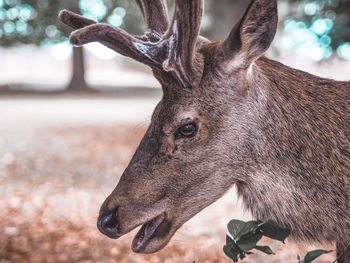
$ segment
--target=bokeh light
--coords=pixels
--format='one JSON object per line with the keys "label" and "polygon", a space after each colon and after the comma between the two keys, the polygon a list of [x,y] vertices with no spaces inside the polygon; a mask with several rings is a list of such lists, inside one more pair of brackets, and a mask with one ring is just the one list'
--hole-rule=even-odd
{"label": "bokeh light", "polygon": [[17,5],[19,2],[19,0],[4,0],[6,4],[12,7],[13,6]]}
{"label": "bokeh light", "polygon": [[16,22],[16,30],[19,34],[24,35],[26,35],[28,31],[28,26],[26,22],[20,20]]}
{"label": "bokeh light", "polygon": [[48,37],[48,38],[53,39],[58,38],[60,36],[60,32],[58,30],[55,25],[48,25],[50,26],[46,27],[45,32]]}
{"label": "bokeh light", "polygon": [[[36,12],[33,7],[27,4],[22,4],[18,1],[8,1],[0,0],[0,21],[3,21],[3,23],[0,27],[1,31],[0,38],[4,35],[14,37],[17,35],[21,37],[28,36],[33,33],[33,28],[27,24],[28,21],[35,18]],[[6,9],[4,8],[5,4],[13,7]]]}
{"label": "bokeh light", "polygon": [[123,23],[123,19],[126,14],[126,13],[125,9],[121,7],[118,7],[114,9],[113,14],[108,17],[107,22],[116,27],[120,27]]}
{"label": "bokeh light", "polygon": [[84,16],[91,19],[99,21],[103,19],[105,16],[107,12],[107,9],[105,5],[102,0],[80,0],[79,4],[81,11],[83,15]]}
{"label": "bokeh light", "polygon": [[118,7],[114,9],[113,14],[119,15],[120,17],[124,18],[126,14],[126,10],[125,9],[121,7]]}
{"label": "bokeh light", "polygon": [[297,21],[296,19],[290,18],[285,21],[284,28],[285,35],[282,38],[282,45],[284,49],[298,53],[315,61],[319,61],[330,58],[333,53],[333,49],[337,49],[336,54],[343,59],[349,59],[348,52],[348,46],[346,42],[337,48],[338,42],[334,42],[332,38],[335,27],[335,23],[337,16],[333,10],[329,10],[325,11],[327,7],[331,6],[336,7],[340,4],[338,0],[317,0],[315,1],[306,1],[303,7],[304,16],[302,21]]}
{"label": "bokeh light", "polygon": [[70,58],[72,54],[72,48],[69,42],[68,41],[64,41],[66,42],[63,42],[52,45],[51,50],[51,55],[56,59],[60,60],[64,60]]}
{"label": "bokeh light", "polygon": [[86,49],[91,53],[97,57],[104,60],[107,60],[115,58],[117,54],[116,52],[97,42],[93,42],[86,45],[85,46]]}
{"label": "bokeh light", "polygon": [[19,18],[24,21],[26,21],[30,20],[34,18],[36,14],[35,10],[29,5],[28,4],[24,4],[24,5],[19,6],[20,11],[19,12]]}
{"label": "bokeh light", "polygon": [[6,14],[6,10],[2,8],[0,8],[0,21],[3,20],[5,20]]}
{"label": "bokeh light", "polygon": [[313,23],[311,27],[311,30],[315,33],[321,36],[325,34],[329,33],[329,32],[333,27],[333,21],[328,18],[324,19],[320,18],[317,18]]}
{"label": "bokeh light", "polygon": [[319,5],[315,4],[317,3],[312,2],[311,3],[307,3],[304,8],[304,11],[306,14],[311,16],[316,14],[319,10]]}
{"label": "bokeh light", "polygon": [[[332,42],[331,36],[327,35],[333,26],[333,23],[329,23],[327,19],[317,19],[311,27],[307,27],[307,25],[303,22],[296,22],[293,18],[285,21],[284,29],[286,34],[282,40],[283,47],[288,50],[295,51],[315,61],[319,61],[323,59],[328,58],[332,55],[332,49],[330,46]],[[316,21],[320,20],[322,22],[316,22]],[[315,22],[317,25],[319,26],[314,26]]]}
{"label": "bokeh light", "polygon": [[109,16],[107,20],[108,22],[109,23],[114,26],[116,27],[120,27],[122,25],[123,21],[123,19],[118,15],[114,14],[110,16]]}
{"label": "bokeh light", "polygon": [[15,7],[8,9],[6,13],[7,17],[9,20],[13,20],[17,19],[17,18],[19,14],[18,10],[16,9],[18,8],[13,8]]}
{"label": "bokeh light", "polygon": [[337,49],[338,56],[344,59],[349,60],[350,60],[350,42],[346,43],[345,43],[339,46]]}
{"label": "bokeh light", "polygon": [[14,33],[16,28],[15,24],[13,22],[7,21],[9,22],[5,22],[3,26],[5,33],[5,35],[10,35]]}

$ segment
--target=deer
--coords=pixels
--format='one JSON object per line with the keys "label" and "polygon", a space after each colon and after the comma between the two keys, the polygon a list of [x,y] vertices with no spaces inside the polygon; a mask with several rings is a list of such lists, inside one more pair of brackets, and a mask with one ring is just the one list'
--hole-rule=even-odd
{"label": "deer", "polygon": [[66,10],[60,11],[59,20],[74,29],[70,36],[70,41],[73,45],[78,46],[97,41],[125,56],[149,66],[162,87],[163,95],[155,109],[149,126],[135,153],[115,188],[101,206],[97,222],[98,229],[109,238],[116,239],[141,226],[130,246],[135,253],[155,253],[166,246],[176,231],[186,222],[222,196],[234,186],[247,209],[257,219],[263,221],[271,219],[291,230],[291,238],[307,242],[316,242],[336,244],[339,262],[350,263],[350,82],[322,78],[289,67],[265,56],[277,31],[278,17],[277,0],[252,0],[243,16],[223,41],[211,41],[199,35],[203,11],[203,0],[175,0],[175,11],[170,23],[166,0],[137,0],[145,21],[145,33],[141,36],[135,36],[110,25],[96,22]]}

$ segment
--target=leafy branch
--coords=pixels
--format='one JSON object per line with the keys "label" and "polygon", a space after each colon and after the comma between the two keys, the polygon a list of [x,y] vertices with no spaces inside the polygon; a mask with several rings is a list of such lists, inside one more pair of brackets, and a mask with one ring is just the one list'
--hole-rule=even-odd
{"label": "leafy branch", "polygon": [[[283,243],[290,234],[290,230],[282,227],[272,220],[268,220],[267,222],[257,221],[250,221],[246,222],[238,220],[231,220],[227,226],[230,235],[226,235],[226,243],[223,250],[226,255],[235,262],[244,259],[248,255],[253,253],[251,250],[255,249],[269,255],[275,254],[269,246],[261,246],[257,244],[263,236],[279,241]],[[298,263],[310,263],[321,255],[332,252],[332,250],[315,250],[306,254],[305,258],[301,260],[298,255]]]}

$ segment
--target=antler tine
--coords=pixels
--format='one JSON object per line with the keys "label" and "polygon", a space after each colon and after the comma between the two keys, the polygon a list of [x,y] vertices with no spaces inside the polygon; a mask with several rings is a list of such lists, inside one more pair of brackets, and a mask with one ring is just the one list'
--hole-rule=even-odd
{"label": "antler tine", "polygon": [[175,12],[172,24],[164,38],[169,40],[169,52],[168,57],[163,64],[163,69],[166,71],[174,72],[185,87],[190,86],[190,80],[196,75],[196,71],[194,59],[195,49],[199,34],[203,11],[203,0],[176,0]]}
{"label": "antler tine", "polygon": [[69,26],[74,29],[77,29],[85,27],[89,25],[96,24],[96,23],[94,20],[88,19],[82,16],[72,12],[68,10],[63,10],[59,13],[58,17],[63,23]]}
{"label": "antler tine", "polygon": [[169,26],[169,19],[168,14],[167,5],[165,0],[136,0],[136,1],[140,8],[144,18],[145,23],[146,31],[155,31],[161,34],[163,34],[168,30]]}
{"label": "antler tine", "polygon": [[143,41],[143,37],[135,37],[120,29],[103,23],[96,23],[95,21],[91,20],[67,10],[62,10],[58,17],[62,22],[76,30],[71,33],[70,40],[71,43],[77,46],[81,46],[91,42],[98,41],[121,54],[128,57],[132,58],[153,68],[162,68],[162,62],[157,54],[162,52],[163,47],[158,47],[149,41]]}
{"label": "antler tine", "polygon": [[93,24],[73,32],[70,37],[70,42],[77,46],[81,46],[91,42],[97,41],[105,45],[123,55],[129,57],[147,65],[153,68],[161,68],[162,63],[156,60],[158,56],[151,54],[155,54],[161,50],[158,47],[149,42],[145,42],[135,37],[130,35],[124,31],[118,28],[115,28],[107,24],[97,23],[98,24]]}

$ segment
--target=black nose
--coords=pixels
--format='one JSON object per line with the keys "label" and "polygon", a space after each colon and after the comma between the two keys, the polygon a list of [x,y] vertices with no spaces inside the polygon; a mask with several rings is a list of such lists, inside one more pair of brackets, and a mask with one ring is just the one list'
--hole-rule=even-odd
{"label": "black nose", "polygon": [[118,233],[119,224],[117,216],[117,209],[115,209],[115,210],[102,213],[99,218],[97,224],[98,229],[104,234],[111,238],[115,239],[120,237],[120,235]]}

